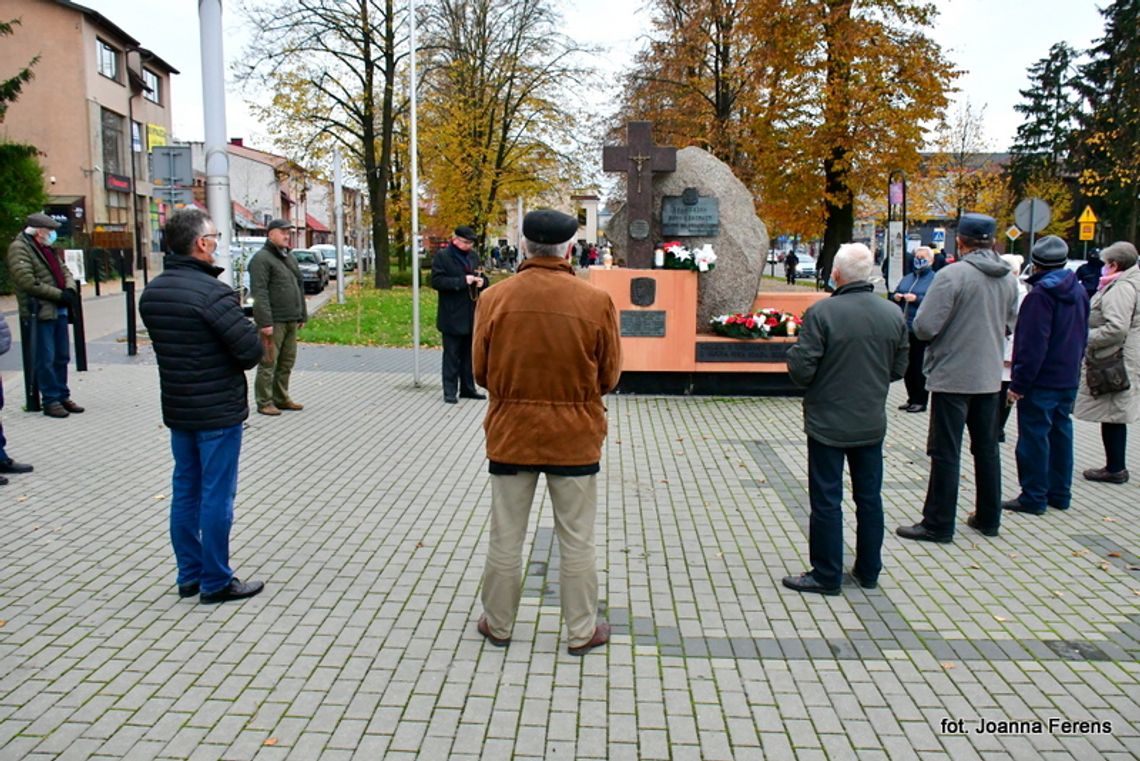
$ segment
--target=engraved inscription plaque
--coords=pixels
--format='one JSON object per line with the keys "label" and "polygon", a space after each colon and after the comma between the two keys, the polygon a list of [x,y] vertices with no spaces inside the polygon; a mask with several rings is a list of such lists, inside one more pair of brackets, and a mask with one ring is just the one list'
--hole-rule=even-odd
{"label": "engraved inscription plaque", "polygon": [[666,313],[662,310],[651,310],[647,311],[635,310],[621,310],[620,315],[620,335],[630,337],[664,337],[666,333]]}
{"label": "engraved inscription plaque", "polygon": [[643,240],[649,236],[650,230],[649,222],[643,219],[635,219],[630,222],[628,228],[630,237],[636,240]]}
{"label": "engraved inscription plaque", "polygon": [[706,237],[717,236],[719,229],[719,202],[717,198],[707,197],[690,198],[694,203],[687,203],[683,196],[666,196],[662,199],[661,216],[661,231],[663,236],[698,237]]}
{"label": "engraved inscription plaque", "polygon": [[655,302],[656,282],[655,278],[644,277],[632,279],[630,285],[630,298],[632,303],[637,306],[644,307],[650,306]]}
{"label": "engraved inscription plaque", "polygon": [[795,344],[786,342],[773,343],[756,341],[758,342],[697,342],[696,347],[696,362],[739,362],[778,363],[785,362],[788,349]]}

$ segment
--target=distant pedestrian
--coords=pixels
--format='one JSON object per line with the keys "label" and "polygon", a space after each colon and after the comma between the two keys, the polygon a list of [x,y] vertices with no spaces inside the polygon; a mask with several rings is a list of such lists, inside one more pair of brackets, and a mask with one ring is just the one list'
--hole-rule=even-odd
{"label": "distant pedestrian", "polygon": [[492,493],[491,520],[482,591],[483,612],[476,630],[495,646],[508,646],[520,601],[522,582],[522,550],[539,473],[545,473],[560,547],[560,594],[571,655],[581,655],[609,641],[610,626],[597,617],[598,589],[594,527],[597,507],[597,476],[607,424],[603,397],[617,385],[621,364],[620,338],[615,307],[610,295],[575,276],[570,260],[571,241],[578,228],[576,218],[550,209],[527,213],[522,228],[526,257],[517,275],[489,290],[480,300],[476,315],[474,361],[476,377],[492,398],[484,423]]}
{"label": "distant pedestrian", "polygon": [[784,260],[785,277],[787,285],[793,285],[796,283],[797,269],[799,259],[794,250],[788,252]]}
{"label": "distant pedestrian", "polygon": [[[55,418],[63,418],[84,412],[84,408],[71,400],[68,384],[68,364],[70,360],[69,323],[74,321],[79,303],[77,284],[70,270],[53,247],[61,223],[44,214],[36,212],[26,218],[24,231],[10,243],[7,254],[9,273],[17,294],[21,322],[35,332],[36,349],[34,369],[44,415]],[[39,305],[36,313],[32,314],[32,304]]]}
{"label": "distant pedestrian", "polygon": [[252,258],[249,265],[250,290],[253,301],[253,316],[266,349],[255,378],[255,400],[259,414],[274,416],[280,415],[282,410],[299,411],[304,407],[292,399],[289,388],[291,373],[296,360],[298,332],[308,319],[302,276],[299,265],[289,250],[290,232],[295,226],[286,219],[273,219],[268,226],[266,243]]}
{"label": "distant pedestrian", "polygon": [[892,296],[903,311],[908,331],[908,362],[905,378],[907,401],[898,408],[910,413],[919,413],[927,411],[928,395],[923,367],[927,342],[920,339],[913,333],[913,321],[934,278],[934,273],[931,266],[933,254],[929,247],[921,246],[915,250],[911,272],[903,276]]}
{"label": "distant pedestrian", "polygon": [[456,404],[459,397],[480,400],[487,398],[476,387],[473,373],[471,348],[476,303],[481,292],[489,286],[489,279],[484,272],[473,250],[476,238],[474,230],[466,225],[455,228],[451,243],[434,257],[432,263],[431,286],[438,292],[437,327],[442,335],[443,345],[442,379],[444,403]]}
{"label": "distant pedestrian", "polygon": [[1049,508],[1066,509],[1070,508],[1073,467],[1073,429],[1071,416],[1077,393],[1088,332],[1089,299],[1075,273],[1065,268],[1069,247],[1060,237],[1049,235],[1037,241],[1030,252],[1035,273],[1028,279],[1029,292],[1020,306],[1015,333],[1011,382],[1007,392],[1008,404],[1016,404],[1018,411],[1018,440],[1016,451],[1020,495],[1002,504],[1003,509],[1042,516]]}
{"label": "distant pedestrian", "polygon": [[[2,421],[0,421],[0,474],[16,474],[32,472],[33,466],[16,462],[6,454],[6,440],[3,429]],[[0,355],[7,353],[11,347],[11,331],[4,316],[0,313]],[[4,402],[2,381],[0,384],[0,410],[2,410]],[[6,475],[0,475],[0,485],[6,485],[8,481]]]}
{"label": "distant pedestrian", "polygon": [[1083,476],[1086,480],[1115,484],[1124,484],[1130,479],[1126,464],[1127,425],[1140,419],[1140,271],[1136,246],[1127,242],[1116,242],[1102,250],[1103,270],[1098,289],[1091,302],[1087,355],[1090,360],[1110,361],[1118,352],[1122,360],[1122,369],[1129,382],[1126,389],[1098,393],[1095,397],[1089,386],[1087,372],[1082,375],[1075,411],[1078,419],[1100,423],[1106,461],[1105,467],[1084,470]]}
{"label": "distant pedestrian", "polygon": [[249,417],[248,392],[245,371],[257,365],[263,353],[257,330],[245,317],[235,290],[216,278],[224,271],[212,264],[220,236],[210,218],[197,208],[174,212],[163,229],[169,252],[162,273],[151,281],[140,298],[140,311],[158,361],[163,421],[170,430],[174,463],[170,509],[170,535],[178,567],[177,582],[179,597],[199,595],[200,603],[211,604],[255,596],[265,587],[262,581],[241,582],[229,567],[229,546],[244,421]]}
{"label": "distant pedestrian", "polygon": [[1012,329],[1016,317],[1017,285],[1009,266],[993,250],[996,221],[983,214],[963,213],[956,236],[961,259],[938,272],[914,320],[912,329],[918,338],[929,342],[923,362],[931,403],[927,452],[931,458],[930,475],[921,522],[897,528],[896,534],[905,539],[951,543],[955,529],[963,432],[968,427],[975,472],[976,512],[968,517],[967,524],[987,536],[997,536],[1001,518],[1001,475],[997,439],[999,413],[998,408],[1006,330]]}
{"label": "distant pedestrian", "polygon": [[883,456],[882,447],[887,425],[884,407],[890,383],[903,377],[907,362],[907,329],[901,313],[875,294],[871,278],[875,270],[873,255],[864,244],[841,245],[831,266],[836,288],[830,297],[816,303],[805,313],[798,340],[787,352],[788,373],[795,384],[808,387],[803,399],[804,427],[807,434],[809,493],[811,508],[809,541],[812,570],[782,579],[783,585],[796,591],[838,595],[843,577],[843,543],[842,502],[844,459],[849,467],[856,512],[856,556],[851,575],[863,588],[875,588],[882,566],[881,556],[884,528],[882,497]]}

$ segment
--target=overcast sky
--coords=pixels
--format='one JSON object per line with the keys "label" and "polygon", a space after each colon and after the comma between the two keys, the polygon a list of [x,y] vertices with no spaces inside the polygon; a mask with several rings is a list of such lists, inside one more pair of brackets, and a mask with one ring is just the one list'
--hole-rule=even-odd
{"label": "overcast sky", "polygon": [[[934,0],[942,13],[932,36],[945,47],[946,55],[965,73],[958,81],[958,99],[967,98],[976,106],[986,105],[987,128],[992,150],[1006,150],[1021,120],[1012,107],[1020,100],[1019,90],[1027,87],[1026,68],[1045,55],[1052,44],[1064,40],[1077,49],[1086,49],[1104,31],[1097,5],[1106,5],[1109,0],[1037,0],[1033,4],[1018,0]],[[97,10],[181,71],[172,84],[174,137],[181,140],[202,140],[203,133],[197,3],[181,0],[152,0],[143,6],[138,0],[77,0]],[[608,48],[602,64],[615,70],[627,61],[649,22],[640,0],[555,0],[564,10],[566,34]],[[265,133],[247,111],[244,96],[230,82],[227,98],[227,135],[245,138],[247,144],[270,148]],[[239,58],[248,36],[233,0],[224,0],[225,54],[229,62]]]}

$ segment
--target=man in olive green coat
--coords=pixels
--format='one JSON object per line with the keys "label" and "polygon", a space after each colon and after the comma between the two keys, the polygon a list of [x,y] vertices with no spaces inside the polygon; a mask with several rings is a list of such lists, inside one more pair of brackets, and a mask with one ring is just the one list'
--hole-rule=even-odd
{"label": "man in olive green coat", "polygon": [[[82,413],[85,409],[72,401],[67,383],[68,364],[70,359],[68,328],[70,316],[76,311],[79,303],[76,281],[53,247],[60,223],[45,214],[37,213],[27,216],[25,230],[10,243],[7,255],[9,271],[17,293],[21,321],[35,331],[36,351],[34,362],[36,380],[42,400],[43,413],[50,417],[65,418],[74,413]],[[38,305],[35,315],[30,311],[33,302]]]}
{"label": "man in olive green coat", "polygon": [[289,380],[296,356],[298,331],[308,318],[300,269],[288,248],[290,231],[294,226],[286,219],[274,219],[268,225],[267,242],[252,258],[249,265],[250,284],[254,317],[266,350],[257,371],[255,383],[255,399],[258,412],[265,415],[280,415],[282,410],[301,410],[304,406],[290,399]]}

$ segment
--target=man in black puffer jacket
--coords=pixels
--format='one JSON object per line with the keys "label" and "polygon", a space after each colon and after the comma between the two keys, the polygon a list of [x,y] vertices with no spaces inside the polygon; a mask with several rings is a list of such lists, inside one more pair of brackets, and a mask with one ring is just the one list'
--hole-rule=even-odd
{"label": "man in black puffer jacket", "polygon": [[149,284],[140,300],[140,311],[158,359],[163,421],[171,430],[171,444],[174,462],[170,531],[178,568],[177,584],[180,598],[200,594],[200,602],[209,604],[250,597],[263,590],[263,581],[240,582],[229,568],[229,535],[232,524],[243,424],[249,414],[247,382],[244,371],[257,366],[263,351],[255,326],[244,317],[235,291],[216,278],[223,270],[212,265],[220,234],[208,216],[198,209],[189,209],[172,214],[163,231],[169,251],[162,273]]}

